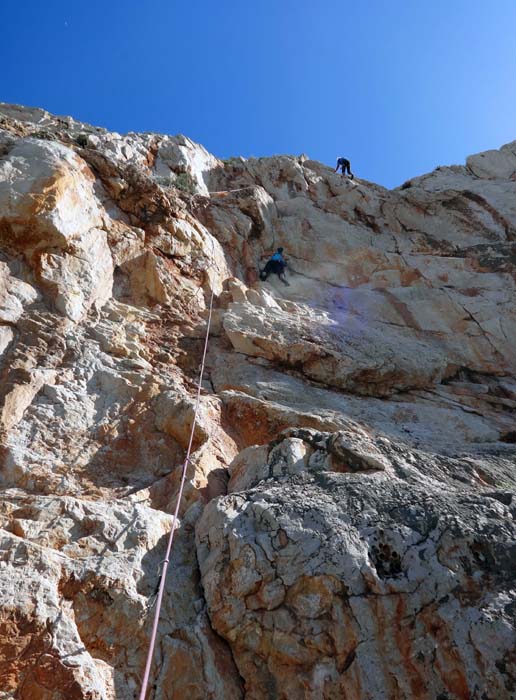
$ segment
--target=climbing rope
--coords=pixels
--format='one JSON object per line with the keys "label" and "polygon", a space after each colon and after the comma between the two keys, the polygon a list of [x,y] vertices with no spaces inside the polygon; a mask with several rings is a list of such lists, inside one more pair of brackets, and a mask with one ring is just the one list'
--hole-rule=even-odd
{"label": "climbing rope", "polygon": [[161,563],[162,567],[153,623],[145,669],[139,700],[145,700],[147,693],[150,674],[155,647],[158,627],[169,561],[178,520],[178,514],[182,498],[186,475],[193,443],[195,429],[199,410],[203,376],[210,332],[214,297],[214,285],[212,285],[202,359],[199,374],[194,414],[187,451],[182,468],[180,485],[177,497],[172,526],[169,536],[165,557]]}

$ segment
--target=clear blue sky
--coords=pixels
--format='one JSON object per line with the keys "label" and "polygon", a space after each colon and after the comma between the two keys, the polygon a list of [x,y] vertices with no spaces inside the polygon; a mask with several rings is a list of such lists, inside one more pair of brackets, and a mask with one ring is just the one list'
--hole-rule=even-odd
{"label": "clear blue sky", "polygon": [[304,153],[332,165],[337,155],[347,156],[358,175],[391,187],[442,164],[461,163],[467,154],[495,147],[516,138],[516,0],[122,0],[2,0],[0,10],[2,33],[0,44],[0,100],[37,106],[122,132],[131,130],[185,133],[220,157]]}

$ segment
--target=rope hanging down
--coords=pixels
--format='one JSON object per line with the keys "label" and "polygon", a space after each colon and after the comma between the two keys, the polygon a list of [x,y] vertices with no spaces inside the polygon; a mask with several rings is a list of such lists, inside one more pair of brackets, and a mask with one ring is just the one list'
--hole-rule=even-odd
{"label": "rope hanging down", "polygon": [[177,526],[178,514],[186,478],[187,468],[190,462],[190,458],[200,402],[201,390],[211,324],[214,295],[214,285],[212,284],[205,338],[197,389],[197,393],[193,419],[187,451],[182,468],[180,485],[177,497],[172,526],[169,536],[166,553],[164,558],[156,604],[152,630],[139,700],[145,700],[147,692],[155,646],[167,571],[174,538],[175,531]]}

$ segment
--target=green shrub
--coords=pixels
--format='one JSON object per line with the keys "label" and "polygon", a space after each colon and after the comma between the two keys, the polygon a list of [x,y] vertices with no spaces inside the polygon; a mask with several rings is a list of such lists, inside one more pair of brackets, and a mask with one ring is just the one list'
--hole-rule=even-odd
{"label": "green shrub", "polygon": [[153,179],[155,183],[164,188],[175,188],[180,190],[189,194],[194,194],[196,190],[196,183],[192,176],[186,172],[176,175],[172,173],[166,176],[154,175]]}
{"label": "green shrub", "polygon": [[56,136],[53,134],[48,132],[48,131],[39,130],[29,135],[34,138],[45,140],[56,140]]}
{"label": "green shrub", "polygon": [[178,174],[173,184],[176,188],[187,193],[191,194],[195,193],[196,188],[196,184],[192,176],[188,172]]}
{"label": "green shrub", "polygon": [[76,138],[76,142],[80,147],[85,148],[88,146],[88,139],[87,134],[80,133]]}
{"label": "green shrub", "polygon": [[165,188],[174,186],[174,181],[171,176],[153,176],[153,178],[154,182],[160,186]]}

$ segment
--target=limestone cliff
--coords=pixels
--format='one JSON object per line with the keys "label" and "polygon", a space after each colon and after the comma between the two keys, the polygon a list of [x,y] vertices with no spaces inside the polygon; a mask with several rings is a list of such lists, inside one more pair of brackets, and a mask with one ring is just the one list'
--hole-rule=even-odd
{"label": "limestone cliff", "polygon": [[[200,413],[162,616],[150,698],[157,700],[510,700],[516,691],[514,613],[516,409],[516,142],[469,158],[465,166],[441,167],[391,192],[359,178],[351,181],[305,156],[218,160],[188,138],[147,133],[121,135],[35,109],[0,104],[0,698],[23,700],[132,700],[138,692],[149,635],[152,606],[192,419],[207,300],[213,290],[216,301]],[[257,270],[279,244],[289,258],[288,287],[276,279],[257,282]]]}

